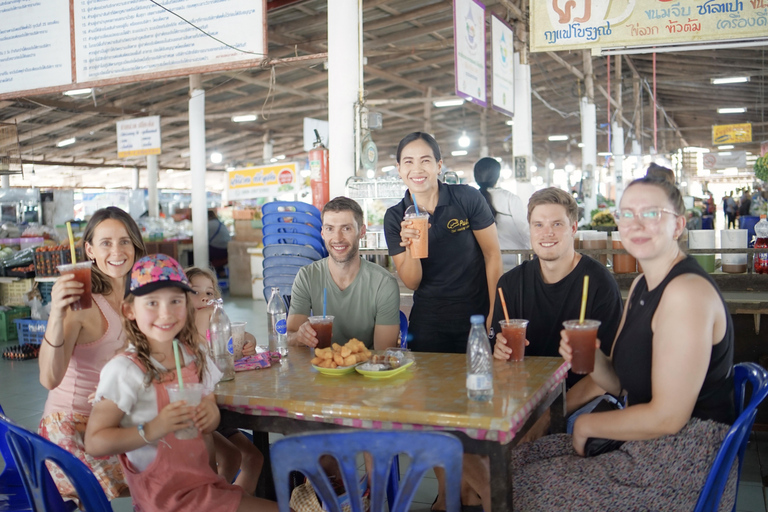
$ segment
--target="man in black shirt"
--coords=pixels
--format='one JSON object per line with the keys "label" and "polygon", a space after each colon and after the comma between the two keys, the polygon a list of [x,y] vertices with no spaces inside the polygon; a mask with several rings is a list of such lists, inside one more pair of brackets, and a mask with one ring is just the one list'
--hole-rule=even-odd
{"label": "man in black shirt", "polygon": [[[501,277],[498,284],[504,295],[510,318],[528,319],[526,356],[542,356],[559,357],[558,351],[563,321],[579,318],[584,276],[589,274],[589,285],[585,318],[601,321],[598,334],[603,352],[609,356],[621,318],[622,304],[620,292],[615,280],[603,265],[591,257],[577,253],[574,249],[574,238],[577,228],[577,204],[571,195],[557,188],[546,188],[533,194],[528,203],[528,219],[530,227],[531,245],[537,258],[524,262]],[[490,335],[494,349],[494,358],[508,360],[511,352],[500,330],[499,321],[505,318],[497,291]],[[568,410],[603,392],[593,384],[586,382],[568,394]],[[583,377],[570,372],[565,385],[570,388]]]}

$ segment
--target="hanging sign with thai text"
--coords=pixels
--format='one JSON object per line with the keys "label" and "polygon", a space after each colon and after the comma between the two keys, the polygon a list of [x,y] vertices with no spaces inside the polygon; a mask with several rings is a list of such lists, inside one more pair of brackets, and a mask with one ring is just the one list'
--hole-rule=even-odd
{"label": "hanging sign with thai text", "polygon": [[514,74],[513,69],[514,47],[514,36],[513,29],[493,13],[491,17],[492,83],[492,108],[509,116],[514,116]]}
{"label": "hanging sign with thai text", "polygon": [[457,95],[482,106],[487,106],[486,79],[486,48],[485,25],[485,6],[477,0],[454,0],[454,9],[455,90]]}
{"label": "hanging sign with thai text", "polygon": [[297,162],[282,163],[237,169],[228,171],[228,200],[234,200],[263,197],[271,197],[287,193],[294,193],[298,190],[297,175]]}
{"label": "hanging sign with thai text", "polygon": [[161,141],[160,116],[150,116],[146,117],[138,118],[124,120],[117,122],[117,142],[118,158],[124,158],[147,155],[156,155],[161,153]]}
{"label": "hanging sign with thai text", "polygon": [[613,1],[609,0],[538,0],[531,3],[531,22],[530,51],[551,51],[592,48],[616,48],[654,46],[697,43],[738,39],[765,38],[768,33],[768,0],[688,0],[653,2],[634,0]]}

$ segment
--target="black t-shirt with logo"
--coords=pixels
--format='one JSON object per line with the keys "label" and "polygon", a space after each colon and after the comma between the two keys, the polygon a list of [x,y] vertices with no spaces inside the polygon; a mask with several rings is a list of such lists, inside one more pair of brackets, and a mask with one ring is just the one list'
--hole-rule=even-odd
{"label": "black t-shirt with logo", "polygon": [[[563,328],[562,322],[579,318],[584,276],[589,274],[589,283],[585,317],[602,322],[598,330],[602,350],[606,355],[610,355],[622,313],[622,301],[619,288],[616,281],[603,264],[584,254],[577,265],[567,276],[555,283],[544,283],[538,258],[523,263],[506,273],[499,279],[498,286],[503,291],[510,318],[529,319],[526,336],[530,344],[525,350],[525,356],[536,356],[559,357],[560,332]],[[499,321],[505,318],[497,290],[491,328],[492,347],[495,343],[495,334],[500,331]],[[570,372],[566,383],[569,388],[583,377]]]}
{"label": "black t-shirt with logo", "polygon": [[[422,268],[422,279],[418,288],[414,293],[414,304],[409,321],[409,334],[414,334],[409,346],[415,351],[448,352],[465,352],[470,325],[469,319],[472,314],[489,315],[487,280],[483,253],[472,231],[485,229],[494,223],[494,218],[486,201],[478,190],[466,185],[447,185],[439,182],[439,198],[434,213],[430,215],[429,244],[429,257],[421,260]],[[387,210],[384,221],[385,233],[390,257],[402,253],[406,250],[400,246],[401,223],[406,209],[414,203],[407,191],[402,201]]]}

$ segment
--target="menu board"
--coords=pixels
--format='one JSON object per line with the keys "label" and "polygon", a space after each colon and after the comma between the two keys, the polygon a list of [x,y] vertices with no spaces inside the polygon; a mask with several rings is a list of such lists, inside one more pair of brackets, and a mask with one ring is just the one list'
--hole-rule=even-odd
{"label": "menu board", "polygon": [[0,0],[0,99],[17,97],[21,94],[42,93],[199,73],[248,67],[266,58],[266,0]]}
{"label": "menu board", "polygon": [[0,90],[0,94],[10,92],[36,88],[43,84],[52,86],[72,83],[71,69],[69,7],[68,2],[62,1],[24,1],[0,1]]}
{"label": "menu board", "polygon": [[184,68],[191,68],[232,61],[262,59],[265,55],[263,30],[253,29],[263,25],[263,3],[250,0],[209,0],[202,2],[183,0],[166,0],[137,2],[133,0],[74,0],[74,23],[77,81],[82,82],[131,75],[139,75]]}
{"label": "menu board", "polygon": [[637,0],[585,0],[579,3],[568,0],[531,1],[531,24],[530,45],[531,51],[555,51],[572,49],[637,47],[671,45],[688,45],[697,43],[741,39],[764,39],[768,33],[768,0],[686,0],[653,2]]}

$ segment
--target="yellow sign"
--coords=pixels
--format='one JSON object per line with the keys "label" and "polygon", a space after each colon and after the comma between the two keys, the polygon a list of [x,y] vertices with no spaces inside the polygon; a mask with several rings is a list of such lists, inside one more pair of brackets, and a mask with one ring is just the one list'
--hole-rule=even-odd
{"label": "yellow sign", "polygon": [[274,196],[286,193],[293,193],[298,190],[297,177],[297,162],[286,162],[277,164],[258,166],[228,171],[228,199],[233,200]]}
{"label": "yellow sign", "polygon": [[531,16],[530,51],[552,51],[593,48],[619,48],[685,44],[736,39],[765,38],[768,33],[768,0],[680,0],[673,2],[654,2],[639,0],[538,0],[530,2]]}
{"label": "yellow sign", "polygon": [[745,124],[722,125],[712,125],[712,139],[714,145],[740,143],[752,142],[752,128],[751,123],[743,123]]}

